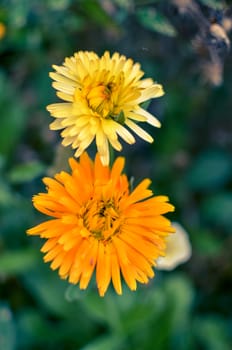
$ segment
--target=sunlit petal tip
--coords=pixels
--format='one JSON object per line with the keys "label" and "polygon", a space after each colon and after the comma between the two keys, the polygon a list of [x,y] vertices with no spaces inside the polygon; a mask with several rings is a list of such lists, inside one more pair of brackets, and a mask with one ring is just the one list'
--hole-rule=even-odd
{"label": "sunlit petal tip", "polygon": [[26,233],[29,235],[37,235],[38,233],[38,229],[37,231],[36,227],[26,230]]}
{"label": "sunlit petal tip", "polygon": [[[155,127],[160,128],[161,128],[162,125],[160,121],[157,119],[155,122]],[[150,123],[149,122],[149,124],[150,124]]]}
{"label": "sunlit petal tip", "polygon": [[165,92],[162,85],[160,84],[155,84],[156,89],[157,93],[156,91],[156,96],[154,97],[160,97],[164,95],[165,93]]}
{"label": "sunlit petal tip", "polygon": [[78,158],[83,152],[83,151],[80,147],[79,150],[78,148],[74,154],[74,157]]}
{"label": "sunlit petal tip", "polygon": [[147,118],[147,123],[157,128],[161,128],[162,125],[160,121],[155,117],[151,115],[149,116],[151,117]]}
{"label": "sunlit petal tip", "polygon": [[105,295],[105,291],[98,288],[98,292],[100,297],[104,297]]}
{"label": "sunlit petal tip", "polygon": [[100,158],[101,161],[103,166],[107,166],[109,163],[109,158],[106,156],[102,155]]}
{"label": "sunlit petal tip", "polygon": [[[49,77],[53,79],[54,73],[55,72],[49,72]],[[54,69],[55,71],[55,66],[52,66]]]}
{"label": "sunlit petal tip", "polygon": [[[170,212],[174,212],[175,211],[175,207],[169,203],[169,210]],[[171,232],[175,232],[176,231],[175,228],[172,227],[172,229],[173,231]]]}
{"label": "sunlit petal tip", "polygon": [[78,163],[77,163],[76,159],[75,159],[71,157],[68,159],[69,164],[71,169],[74,170],[76,167]]}

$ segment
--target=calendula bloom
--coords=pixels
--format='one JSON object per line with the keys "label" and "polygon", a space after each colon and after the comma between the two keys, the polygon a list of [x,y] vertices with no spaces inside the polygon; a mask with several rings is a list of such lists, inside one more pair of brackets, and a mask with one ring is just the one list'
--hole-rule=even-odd
{"label": "calendula bloom", "polygon": [[172,225],[175,229],[175,233],[172,235],[168,236],[166,240],[167,242],[166,253],[165,257],[162,257],[157,260],[157,268],[161,270],[172,270],[176,268],[177,266],[186,262],[191,258],[192,252],[191,244],[187,233],[179,223],[172,223]]}
{"label": "calendula bloom", "polygon": [[51,262],[51,269],[59,269],[60,278],[68,279],[70,283],[79,284],[81,289],[86,289],[93,274],[96,270],[96,282],[100,296],[104,295],[111,281],[117,293],[122,294],[121,276],[132,291],[136,290],[137,282],[146,283],[154,276],[153,266],[155,266],[157,258],[164,255],[166,243],[165,237],[173,231],[170,221],[162,215],[175,209],[169,202],[166,196],[153,196],[152,192],[148,187],[150,183],[150,179],[144,179],[134,190],[130,191],[127,176],[122,173],[124,165],[124,158],[120,157],[115,161],[111,169],[107,166],[102,165],[99,154],[97,154],[94,163],[85,151],[81,156],[79,162],[71,157],[69,161],[72,171],[71,175],[65,171],[55,175],[55,178],[44,178],[44,182],[47,187],[47,193],[41,193],[34,196],[33,201],[35,208],[41,212],[53,218],[42,223],[26,231],[30,235],[38,235],[47,240],[41,250],[46,254],[44,258],[45,262]]}
{"label": "calendula bloom", "polygon": [[1,22],[0,23],[0,40],[4,37],[6,32],[6,28],[4,24]]}
{"label": "calendula bloom", "polygon": [[65,146],[71,145],[73,149],[76,149],[75,157],[79,157],[82,153],[92,142],[96,137],[96,145],[102,161],[104,165],[109,165],[109,142],[115,150],[120,151],[122,146],[118,139],[118,135],[125,141],[130,144],[135,143],[135,138],[127,128],[129,128],[140,137],[148,142],[153,142],[153,138],[138,125],[137,122],[146,122],[156,127],[160,127],[160,122],[152,115],[140,106],[140,104],[152,98],[161,97],[164,93],[161,85],[153,82],[151,78],[141,79],[144,73],[140,68],[140,64],[136,63],[122,55],[114,53],[111,58],[109,52],[105,52],[101,58],[93,52],[84,51],[79,51],[69,58],[66,58],[62,66],[53,66],[55,72],[50,73],[50,77],[54,80],[53,87],[58,90],[57,96],[66,102],[60,103],[52,104],[47,107],[50,114],[57,119],[49,125],[52,130],[58,130],[63,129],[61,135],[63,139],[62,144]]}

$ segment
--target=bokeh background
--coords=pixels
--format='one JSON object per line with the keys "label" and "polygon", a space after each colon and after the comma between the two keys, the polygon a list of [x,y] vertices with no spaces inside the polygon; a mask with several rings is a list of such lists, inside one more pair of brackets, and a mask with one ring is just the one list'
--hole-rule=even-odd
{"label": "bokeh background", "polygon": [[[144,1],[140,0],[0,0],[0,350],[154,350],[179,349],[232,350],[232,140],[232,57],[230,46],[232,23],[231,1],[201,0]],[[141,63],[146,75],[163,84],[166,93],[164,97],[152,101],[148,108],[162,121],[162,128],[158,130],[144,126],[156,139],[152,145],[139,140],[134,147],[124,144],[123,155],[127,157],[127,173],[138,181],[145,177],[152,178],[154,193],[168,195],[177,209],[169,218],[180,223],[188,232],[193,251],[191,260],[170,272],[158,271],[148,286],[140,286],[136,292],[131,292],[125,286],[123,296],[118,296],[110,289],[104,298],[99,297],[94,285],[84,292],[62,280],[42,260],[40,239],[26,236],[24,231],[45,219],[32,208],[31,196],[44,189],[40,178],[66,168],[66,161],[72,150],[61,148],[59,133],[48,130],[51,119],[45,105],[58,101],[48,76],[52,64],[62,64],[64,58],[79,50],[94,50],[100,55],[106,50],[119,52]]]}

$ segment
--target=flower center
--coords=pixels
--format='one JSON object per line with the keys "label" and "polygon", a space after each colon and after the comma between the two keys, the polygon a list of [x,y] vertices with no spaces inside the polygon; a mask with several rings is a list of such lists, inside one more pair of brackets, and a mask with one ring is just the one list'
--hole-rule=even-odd
{"label": "flower center", "polygon": [[114,204],[114,202],[112,199],[104,201],[105,200],[98,200],[91,199],[87,203],[83,211],[82,219],[82,223],[84,227],[85,231],[84,235],[87,235],[87,232],[85,230],[95,238],[99,240],[110,241],[111,237],[120,232],[120,226],[122,222],[122,218],[121,220],[117,209]]}
{"label": "flower center", "polygon": [[114,109],[114,105],[112,97],[113,84],[111,83],[110,83],[106,85],[102,83],[101,83],[91,86],[85,86],[82,90],[81,94],[84,99],[87,103],[88,107],[92,109],[95,113],[96,112],[105,118],[109,116],[113,111]]}

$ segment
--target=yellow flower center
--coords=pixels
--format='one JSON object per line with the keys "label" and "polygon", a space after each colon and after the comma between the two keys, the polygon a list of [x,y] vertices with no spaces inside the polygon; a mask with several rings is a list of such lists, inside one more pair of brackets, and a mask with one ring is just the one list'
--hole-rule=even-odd
{"label": "yellow flower center", "polygon": [[85,206],[83,210],[83,214],[81,215],[81,219],[83,228],[81,232],[82,236],[87,236],[91,235],[95,238],[102,241],[107,242],[111,241],[111,237],[120,232],[120,227],[122,223],[122,219],[120,217],[118,210],[115,205],[113,200],[111,199],[108,200],[90,199]]}
{"label": "yellow flower center", "polygon": [[88,86],[84,86],[81,92],[82,97],[86,102],[89,108],[90,108],[95,112],[96,112],[101,116],[105,118],[112,114],[114,110],[114,105],[112,95],[114,86],[112,82],[106,85],[102,83],[98,83],[98,84]]}

